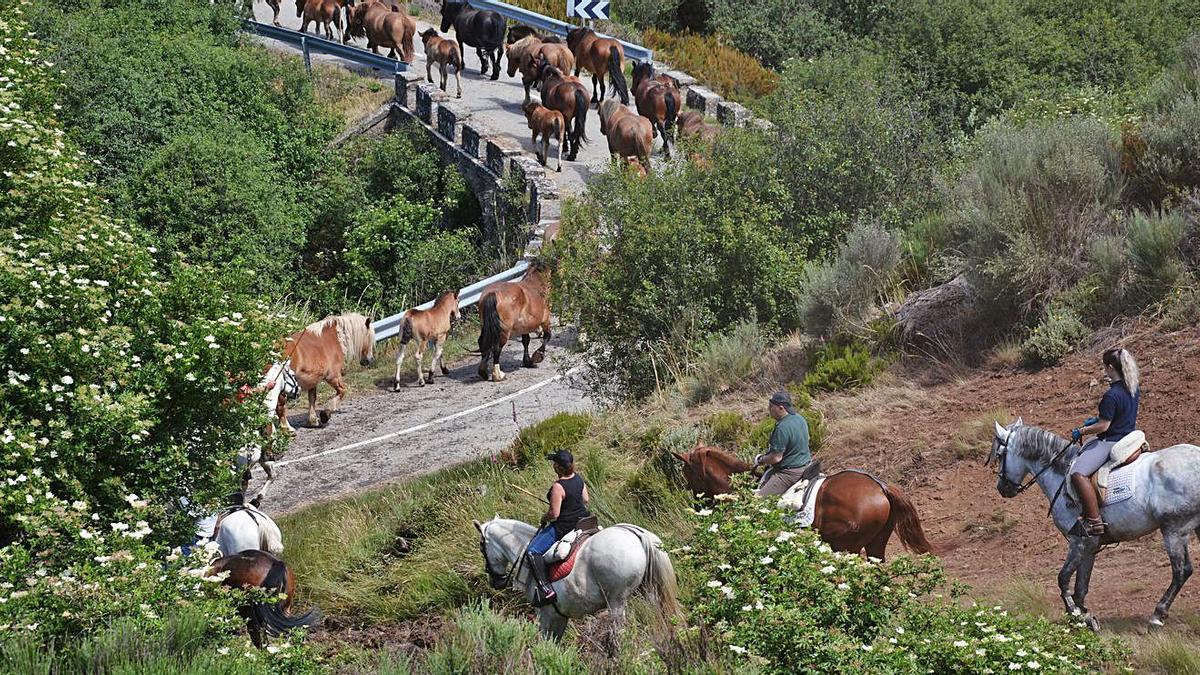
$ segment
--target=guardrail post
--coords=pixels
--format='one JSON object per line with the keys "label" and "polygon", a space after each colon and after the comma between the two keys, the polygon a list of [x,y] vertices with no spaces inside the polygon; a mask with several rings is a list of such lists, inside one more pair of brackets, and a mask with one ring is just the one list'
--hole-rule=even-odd
{"label": "guardrail post", "polygon": [[311,57],[307,42],[307,37],[301,36],[301,46],[305,64],[308,75],[311,77],[312,73]]}

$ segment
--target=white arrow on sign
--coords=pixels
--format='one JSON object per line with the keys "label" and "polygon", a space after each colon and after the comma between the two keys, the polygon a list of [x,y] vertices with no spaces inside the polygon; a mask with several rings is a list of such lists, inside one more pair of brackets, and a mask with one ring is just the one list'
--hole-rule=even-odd
{"label": "white arrow on sign", "polygon": [[601,19],[605,20],[609,19],[609,10],[610,4],[609,0],[568,0],[568,16],[591,19]]}

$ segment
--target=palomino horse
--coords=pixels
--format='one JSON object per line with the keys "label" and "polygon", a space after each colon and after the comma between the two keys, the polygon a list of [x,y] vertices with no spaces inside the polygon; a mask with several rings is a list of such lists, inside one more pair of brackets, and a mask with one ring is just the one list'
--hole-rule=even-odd
{"label": "palomino horse", "polygon": [[[914,505],[901,490],[865,473],[857,471],[843,471],[828,476],[818,490],[814,510],[813,526],[824,541],[837,551],[857,553],[864,550],[868,556],[884,559],[887,544],[894,530],[906,548],[917,553],[932,553],[936,549],[926,538]],[[674,454],[684,465],[683,472],[691,493],[713,496],[728,492],[730,474],[748,470],[749,464],[720,449],[701,447],[686,455]]]}
{"label": "palomino horse", "polygon": [[394,384],[394,391],[400,391],[400,377],[402,364],[411,342],[413,346],[417,370],[418,386],[425,386],[425,376],[422,367],[424,348],[430,340],[434,341],[435,349],[429,372],[429,381],[433,382],[435,369],[440,365],[443,376],[449,372],[443,361],[443,348],[452,326],[452,321],[461,318],[457,290],[444,292],[437,300],[432,308],[426,310],[412,309],[406,311],[400,327],[400,336],[401,348],[397,354]]}
{"label": "palomino horse", "polygon": [[[522,109],[525,114],[537,157],[542,166],[546,166],[548,162],[549,141],[553,137],[558,143],[558,166],[557,171],[562,172],[562,152],[566,137],[566,122],[563,116],[559,111],[550,109],[533,100],[528,100],[523,104]],[[539,134],[542,138],[542,148],[539,153],[536,148]]]}
{"label": "palomino horse", "polygon": [[481,63],[481,75],[486,75],[490,59],[492,68],[491,80],[498,80],[500,71],[500,61],[505,43],[506,21],[499,13],[489,10],[477,10],[469,7],[466,0],[441,0],[441,33],[447,33],[453,25],[461,53],[465,53],[464,45],[475,47],[477,56]]}
{"label": "palomino horse", "polygon": [[601,103],[599,114],[601,131],[607,138],[609,151],[615,158],[635,157],[647,172],[650,168],[650,156],[653,145],[652,135],[653,131],[651,122],[646,118],[636,114],[614,99],[607,99]]}
{"label": "palomino horse", "polygon": [[342,25],[342,6],[338,0],[296,0],[296,16],[303,19],[300,32],[305,33],[309,22],[316,22],[318,35],[323,25],[326,38],[334,41],[334,35],[330,25],[336,26],[340,35],[344,38],[345,34]]}
{"label": "palomino horse", "polygon": [[512,78],[519,69],[521,73],[526,102],[530,101],[530,88],[537,82],[539,62],[544,60],[565,73],[574,69],[574,57],[568,47],[560,42],[550,42],[558,38],[542,38],[536,35],[529,35],[509,44],[505,52],[508,60],[507,74]]}
{"label": "palomino horse", "polygon": [[[534,261],[519,281],[498,283],[485,289],[480,299],[481,317],[481,331],[478,344],[482,355],[478,370],[481,379],[489,379],[487,363],[492,360],[491,379],[498,382],[506,378],[500,366],[501,351],[511,336],[520,335],[524,346],[523,367],[530,368],[543,361],[546,348],[551,336],[550,324],[551,312],[549,294],[550,268],[540,261]],[[542,344],[532,356],[529,352],[530,332],[540,327],[542,334]]]}
{"label": "palomino horse", "polygon": [[[308,394],[308,425],[314,427],[325,423],[347,393],[347,388],[342,378],[346,362],[350,357],[357,357],[363,366],[370,365],[374,360],[374,330],[369,319],[356,312],[328,317],[312,324],[287,338],[283,351],[285,359],[290,361],[300,389]],[[335,389],[336,394],[326,405],[319,418],[316,407],[318,385],[323,380]],[[280,414],[286,416],[286,408]]]}
{"label": "palomino horse", "polygon": [[[623,75],[624,53],[620,42],[612,38],[600,37],[590,28],[578,27],[568,31],[567,44],[575,56],[576,64],[574,74],[578,76],[582,67],[592,74],[593,91],[592,96],[598,106],[605,96],[605,76],[608,76],[615,91],[624,105],[629,105],[629,91]],[[597,95],[597,84],[600,90]]]}
{"label": "palomino horse", "polygon": [[295,578],[290,568],[281,560],[267,552],[259,550],[247,550],[214,560],[204,574],[207,578],[224,573],[228,573],[221,583],[227,587],[247,589],[260,588],[280,596],[278,600],[271,602],[254,601],[238,609],[239,613],[247,622],[248,631],[255,646],[263,647],[263,632],[275,637],[290,630],[311,625],[315,619],[315,614],[312,610],[300,616],[290,616],[290,610],[295,594]]}
{"label": "palomino horse", "polygon": [[[1200,534],[1200,446],[1179,444],[1151,453],[1145,453],[1125,470],[1131,472],[1132,497],[1102,506],[1101,517],[1108,524],[1104,537],[1084,536],[1077,524],[1082,510],[1077,503],[1060,494],[1077,451],[1065,452],[1072,443],[1048,431],[1024,423],[1019,419],[1006,428],[996,424],[995,437],[986,462],[997,461],[999,474],[997,489],[1004,498],[1013,498],[1036,483],[1051,501],[1053,522],[1068,541],[1067,557],[1058,575],[1060,592],[1067,614],[1082,613],[1090,627],[1098,629],[1098,622],[1088,613],[1085,602],[1097,550],[1103,544],[1133,540],[1159,529],[1171,564],[1172,580],[1149,620],[1151,625],[1161,626],[1166,619],[1172,602],[1192,572],[1188,549],[1188,539],[1193,532]],[[1074,594],[1069,591],[1071,577],[1075,577]],[[1027,483],[1021,483],[1032,472],[1034,479]]]}
{"label": "palomino horse", "polygon": [[671,139],[671,132],[676,122],[677,114],[681,108],[683,100],[678,87],[673,79],[665,75],[654,76],[653,65],[650,61],[642,62],[635,61],[632,73],[634,99],[638,113],[652,122],[656,134],[661,136],[663,141],[663,152],[665,157],[670,158],[669,143]]}
{"label": "palomino horse", "polygon": [[427,80],[432,83],[431,67],[434,62],[438,64],[440,75],[440,88],[444,93],[447,88],[447,66],[454,66],[457,89],[456,98],[461,98],[461,72],[463,68],[463,61],[461,52],[456,42],[439,37],[435,29],[430,28],[421,33],[427,64]]}
{"label": "palomino horse", "polygon": [[282,534],[276,523],[266,514],[253,505],[244,504],[228,507],[218,513],[212,539],[218,545],[221,555],[227,556],[247,550],[262,550],[278,557],[283,552]]}
{"label": "palomino horse", "polygon": [[380,46],[389,48],[388,58],[397,58],[397,49],[405,63],[413,63],[415,51],[414,40],[416,25],[412,18],[403,12],[393,11],[388,4],[374,0],[368,0],[348,8],[347,25],[343,42],[349,42],[351,37],[366,37],[368,43],[367,47],[375,54]]}
{"label": "palomino horse", "polygon": [[[618,524],[601,530],[582,544],[570,574],[551,584],[556,593],[556,602],[537,609],[542,634],[560,640],[569,620],[591,615],[607,608],[617,627],[623,626],[628,601],[635,592],[641,590],[662,618],[668,619],[679,614],[675,573],[669,557],[662,549],[659,537],[642,528],[627,524]],[[497,515],[493,520],[483,523],[472,521],[480,533],[480,547],[491,586],[496,589],[511,587],[524,592],[531,601],[536,585],[527,566],[520,563],[536,528],[521,521],[502,519]]]}
{"label": "palomino horse", "polygon": [[543,105],[562,114],[567,123],[568,129],[567,138],[568,142],[567,159],[573,162],[576,158],[581,144],[589,141],[586,135],[586,118],[590,103],[585,85],[577,78],[565,74],[542,58],[537,61],[538,77]]}

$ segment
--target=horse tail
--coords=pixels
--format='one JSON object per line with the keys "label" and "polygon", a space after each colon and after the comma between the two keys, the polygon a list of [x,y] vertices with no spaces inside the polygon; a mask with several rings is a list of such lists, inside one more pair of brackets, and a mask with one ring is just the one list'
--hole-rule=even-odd
{"label": "horse tail", "polygon": [[617,45],[612,45],[609,50],[609,66],[608,70],[612,86],[616,89],[623,105],[629,105],[629,90],[623,74],[623,60]]}
{"label": "horse tail", "polygon": [[481,354],[488,355],[499,343],[503,328],[500,319],[498,308],[498,299],[494,292],[486,295],[480,303],[481,319],[481,330],[478,344]]}
{"label": "horse tail", "polygon": [[581,88],[575,90],[575,129],[571,135],[573,143],[577,144],[581,141],[587,143],[589,140],[586,135],[586,119],[589,106],[583,89]]}
{"label": "horse tail", "polygon": [[882,484],[884,492],[891,506],[889,521],[894,527],[903,545],[911,551],[918,553],[937,553],[937,548],[927,540],[914,505],[911,501],[898,487]]}
{"label": "horse tail", "polygon": [[675,96],[673,91],[667,91],[665,97],[664,139],[664,145],[667,141],[667,137],[674,127],[677,120],[678,111],[676,105]]}
{"label": "horse tail", "polygon": [[[266,602],[260,601],[251,603],[249,610],[250,621],[260,628],[265,628],[270,635],[277,636],[283,634],[292,629],[310,626],[318,617],[315,609],[299,616],[289,616],[278,600]],[[271,561],[271,567],[259,587],[276,594],[287,593],[289,571],[285,563],[277,559]]]}
{"label": "horse tail", "polygon": [[665,619],[679,616],[682,612],[678,599],[678,588],[676,575],[669,556],[661,547],[661,539],[652,533],[642,528],[626,524],[619,525],[637,536],[643,547],[647,562],[647,568],[639,587],[651,603],[658,608],[661,617]]}
{"label": "horse tail", "polygon": [[400,330],[400,341],[401,345],[405,345],[413,339],[413,332],[411,316],[406,315],[402,321],[402,324]]}

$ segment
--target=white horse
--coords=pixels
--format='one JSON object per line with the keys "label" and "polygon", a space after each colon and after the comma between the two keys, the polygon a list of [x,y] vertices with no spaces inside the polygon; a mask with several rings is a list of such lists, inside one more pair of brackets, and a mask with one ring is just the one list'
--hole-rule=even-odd
{"label": "white horse", "polygon": [[[569,619],[588,616],[607,608],[618,627],[624,624],[627,603],[634,592],[641,588],[663,617],[675,616],[679,611],[675,573],[669,557],[662,549],[659,537],[642,528],[627,524],[620,524],[602,529],[586,541],[578,552],[573,569],[566,577],[552,584],[557,596],[555,603],[538,608],[541,633],[557,640],[562,637]],[[526,547],[537,531],[532,525],[516,520],[500,519],[498,515],[493,520],[483,523],[472,521],[481,534],[480,546],[491,585],[498,590],[509,586],[523,591],[532,602],[535,585],[531,572],[522,562]]]}
{"label": "white horse", "polygon": [[[1064,452],[1068,441],[1038,427],[1026,425],[1019,419],[1007,428],[996,424],[995,437],[988,461],[997,460],[999,469],[998,490],[1003,497],[1013,498],[1036,483],[1052,501],[1051,508],[1054,523],[1069,543],[1067,557],[1058,577],[1061,596],[1068,614],[1081,614],[1094,630],[1099,624],[1088,612],[1084,603],[1097,550],[1101,544],[1133,540],[1157,530],[1162,530],[1165,549],[1171,562],[1172,580],[1150,619],[1150,625],[1161,626],[1175,597],[1192,572],[1188,551],[1188,537],[1200,527],[1200,446],[1181,444],[1143,455],[1129,467],[1134,494],[1128,499],[1101,507],[1101,517],[1109,525],[1104,537],[1084,536],[1077,524],[1082,509],[1060,492],[1076,452]],[[1067,590],[1073,574],[1075,578],[1074,594]],[[1022,481],[1032,472],[1034,479],[1022,486]]]}
{"label": "white horse", "polygon": [[282,534],[275,522],[263,512],[249,505],[231,507],[225,511],[223,516],[219,516],[213,536],[222,556],[232,555],[245,550],[262,550],[278,557],[283,552]]}

